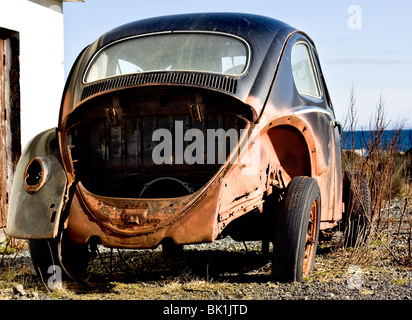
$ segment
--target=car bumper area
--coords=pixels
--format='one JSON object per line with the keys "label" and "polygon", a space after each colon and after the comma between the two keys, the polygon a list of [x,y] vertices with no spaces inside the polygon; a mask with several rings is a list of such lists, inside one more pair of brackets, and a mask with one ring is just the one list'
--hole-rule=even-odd
{"label": "car bumper area", "polygon": [[66,225],[70,239],[77,243],[85,243],[96,236],[105,247],[126,248],[154,248],[165,238],[173,239],[174,243],[179,245],[183,244],[209,242],[215,240],[219,232],[217,224],[219,192],[221,184],[218,179],[214,179],[209,185],[194,193],[183,197],[164,199],[131,199],[113,198],[94,195],[87,190],[79,183],[73,198],[69,215]]}

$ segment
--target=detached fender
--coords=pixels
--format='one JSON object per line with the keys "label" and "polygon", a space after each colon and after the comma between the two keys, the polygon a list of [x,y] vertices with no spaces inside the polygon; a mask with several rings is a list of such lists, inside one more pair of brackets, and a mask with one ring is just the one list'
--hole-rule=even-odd
{"label": "detached fender", "polygon": [[19,161],[15,172],[10,199],[6,233],[10,236],[17,238],[32,239],[53,238],[57,236],[61,212],[64,206],[64,202],[67,186],[67,178],[65,170],[62,164],[58,140],[57,128],[52,128],[39,134],[30,141],[24,150]]}

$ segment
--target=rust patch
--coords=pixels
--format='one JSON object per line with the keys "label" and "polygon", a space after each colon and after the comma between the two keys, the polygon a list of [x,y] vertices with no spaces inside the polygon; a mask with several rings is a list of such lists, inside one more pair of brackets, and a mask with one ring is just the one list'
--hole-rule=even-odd
{"label": "rust patch", "polygon": [[36,157],[31,160],[26,166],[24,173],[24,184],[26,192],[30,194],[34,193],[40,190],[47,180],[50,172],[50,162],[48,158],[44,157]]}
{"label": "rust patch", "polygon": [[78,188],[86,206],[94,217],[98,221],[106,227],[114,231],[122,234],[133,235],[150,232],[163,227],[169,224],[186,210],[199,195],[198,193],[191,194],[183,197],[166,199],[140,199],[116,198],[99,196],[91,193],[79,182]]}

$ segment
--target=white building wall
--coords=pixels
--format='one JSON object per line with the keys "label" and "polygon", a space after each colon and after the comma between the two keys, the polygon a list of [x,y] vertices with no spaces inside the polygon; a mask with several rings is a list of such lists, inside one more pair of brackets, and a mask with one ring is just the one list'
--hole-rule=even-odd
{"label": "white building wall", "polygon": [[[61,1],[45,0],[46,6],[26,0],[0,0],[0,28],[4,28],[19,32],[20,50],[20,73],[21,131],[21,144],[23,149],[28,141],[37,134],[49,128],[57,126],[61,97],[64,86],[64,68],[63,63],[64,57],[63,22],[62,5]],[[42,0],[35,0],[40,4]]]}

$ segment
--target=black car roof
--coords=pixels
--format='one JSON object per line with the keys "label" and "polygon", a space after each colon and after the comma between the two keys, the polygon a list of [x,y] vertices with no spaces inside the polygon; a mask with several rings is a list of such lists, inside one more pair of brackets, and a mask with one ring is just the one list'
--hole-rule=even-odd
{"label": "black car roof", "polygon": [[120,39],[143,34],[169,31],[188,30],[222,32],[236,35],[243,38],[253,45],[258,41],[271,41],[275,35],[282,31],[291,32],[293,28],[284,22],[271,18],[258,15],[242,13],[196,13],[192,14],[181,14],[150,18],[129,23],[118,27],[104,34],[101,38],[101,46],[104,46],[112,42]]}
{"label": "black car roof", "polygon": [[[75,108],[80,104],[98,94],[132,86],[176,84],[208,88],[226,93],[248,105],[253,109],[254,119],[259,115],[264,105],[280,60],[282,56],[284,46],[290,36],[299,31],[283,22],[264,16],[242,13],[193,13],[157,17],[140,20],[123,25],[108,31],[84,50],[73,67],[68,79],[62,101],[62,107],[65,106],[64,114]],[[176,75],[171,72],[156,72],[122,76],[112,79],[107,79],[88,84],[82,82],[83,77],[91,58],[104,47],[114,42],[136,36],[161,32],[172,32],[174,31],[188,31],[215,32],[231,34],[244,39],[249,45],[251,53],[251,61],[246,74],[241,76],[224,76],[201,74],[199,78],[188,73],[180,73]],[[220,83],[217,87],[210,83]],[[122,80],[129,77],[130,82]],[[196,77],[196,82],[190,82]]]}

